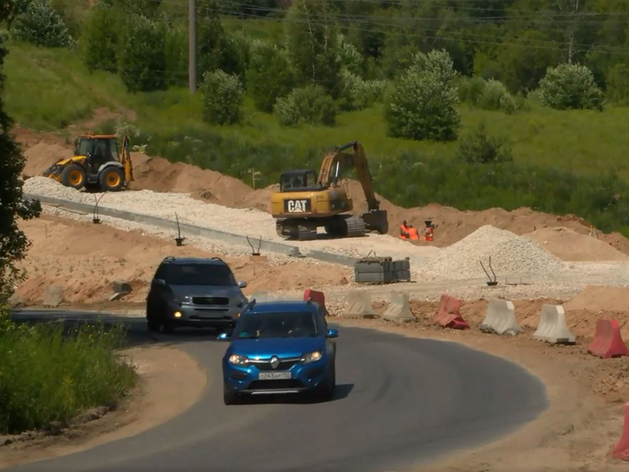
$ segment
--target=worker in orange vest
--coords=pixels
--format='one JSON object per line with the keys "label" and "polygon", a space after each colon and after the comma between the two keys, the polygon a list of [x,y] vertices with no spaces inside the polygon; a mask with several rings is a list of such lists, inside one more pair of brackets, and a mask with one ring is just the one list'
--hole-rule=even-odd
{"label": "worker in orange vest", "polygon": [[419,240],[418,230],[411,225],[409,225],[405,219],[400,226],[400,235],[399,235],[401,239],[414,240]]}
{"label": "worker in orange vest", "polygon": [[434,239],[434,226],[432,225],[428,225],[430,226],[427,226],[424,232],[424,235],[423,240],[426,241],[433,241]]}

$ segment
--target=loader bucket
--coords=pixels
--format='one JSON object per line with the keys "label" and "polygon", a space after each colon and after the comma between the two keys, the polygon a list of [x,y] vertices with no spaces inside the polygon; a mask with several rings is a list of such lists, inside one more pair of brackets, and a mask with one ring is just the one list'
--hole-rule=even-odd
{"label": "loader bucket", "polygon": [[365,223],[366,228],[371,231],[372,230],[378,231],[381,234],[386,234],[389,228],[388,221],[388,215],[386,210],[374,210],[362,214],[361,217]]}

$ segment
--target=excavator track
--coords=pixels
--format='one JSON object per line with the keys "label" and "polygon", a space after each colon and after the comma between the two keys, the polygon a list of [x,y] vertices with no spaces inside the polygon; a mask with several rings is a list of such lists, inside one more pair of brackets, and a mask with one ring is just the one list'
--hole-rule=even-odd
{"label": "excavator track", "polygon": [[345,218],[345,222],[347,227],[347,231],[346,236],[349,237],[361,237],[366,235],[366,229],[365,222],[360,218],[355,217]]}
{"label": "excavator track", "polygon": [[316,226],[304,224],[300,221],[283,220],[276,222],[276,231],[279,236],[285,239],[305,241],[317,239],[317,230]]}

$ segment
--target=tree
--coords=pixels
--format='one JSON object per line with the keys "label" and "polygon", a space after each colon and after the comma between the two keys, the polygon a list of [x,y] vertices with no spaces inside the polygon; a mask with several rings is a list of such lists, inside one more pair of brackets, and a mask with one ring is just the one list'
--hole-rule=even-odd
{"label": "tree", "polygon": [[247,76],[248,88],[254,100],[254,103],[257,109],[266,112],[271,112],[278,98],[286,96],[291,90],[294,84],[294,78],[288,56],[285,50],[281,49],[274,45],[265,43],[261,43],[253,48]]}
{"label": "tree", "polygon": [[165,29],[163,25],[142,16],[136,16],[127,30],[123,43],[123,48],[120,63],[120,74],[123,82],[129,91],[134,92],[141,91],[145,92],[166,89]]}
{"label": "tree", "polygon": [[[25,164],[24,158],[21,154],[19,147],[10,134],[13,123],[11,119],[4,111],[4,102],[0,97],[0,261],[0,300],[5,299],[12,293],[14,284],[19,280],[19,272],[14,264],[24,257],[29,244],[26,236],[18,227],[18,218],[27,219],[38,217],[41,213],[41,206],[39,201],[28,201],[24,199],[22,188],[23,183],[20,178]],[[7,53],[0,35],[0,72]],[[8,11],[0,11],[0,23],[6,19]],[[4,76],[0,73],[0,91],[4,83]]]}
{"label": "tree", "polygon": [[203,117],[206,122],[214,124],[234,124],[240,122],[243,116],[242,108],[244,96],[244,91],[238,77],[234,74],[228,74],[220,69],[210,73],[206,73],[201,87],[203,99]]}
{"label": "tree", "polygon": [[509,162],[513,161],[511,148],[505,138],[501,137],[494,137],[487,134],[485,123],[482,121],[476,130],[461,139],[456,150],[456,157],[461,161],[474,164],[483,164],[505,162]]}
{"label": "tree", "polygon": [[341,69],[341,64],[339,58],[339,45],[337,28],[332,8],[327,0],[295,0],[288,13],[285,29],[288,49],[291,61],[295,68],[297,81],[300,85],[315,84],[321,85],[334,99],[339,95],[339,76]]}
{"label": "tree", "polygon": [[39,46],[52,47],[66,47],[72,43],[72,39],[64,22],[51,5],[49,0],[31,0],[26,7],[25,11],[14,20],[13,31],[16,38]]}
{"label": "tree", "polygon": [[543,104],[549,107],[561,110],[572,109],[592,109],[603,110],[604,94],[595,82],[592,72],[584,65],[566,63],[553,68],[549,68],[546,75],[540,82],[538,94]]}
{"label": "tree", "polygon": [[624,63],[617,63],[610,70],[607,77],[607,94],[609,99],[614,102],[621,105],[629,104],[629,66]]}
{"label": "tree", "polygon": [[84,36],[85,45],[84,62],[87,67],[90,71],[101,70],[112,72],[117,72],[118,68],[117,61],[117,57],[120,40],[120,37],[117,18],[118,16],[111,6],[104,4],[98,4],[94,7],[92,17],[87,21]]}
{"label": "tree", "polygon": [[452,61],[446,51],[433,51],[427,55],[420,53],[415,57],[414,64],[396,82],[393,90],[387,100],[385,111],[385,118],[390,136],[420,140],[428,140],[448,141],[456,139],[460,125],[460,117],[458,112],[455,108],[459,101],[457,90],[452,84],[455,74]]}

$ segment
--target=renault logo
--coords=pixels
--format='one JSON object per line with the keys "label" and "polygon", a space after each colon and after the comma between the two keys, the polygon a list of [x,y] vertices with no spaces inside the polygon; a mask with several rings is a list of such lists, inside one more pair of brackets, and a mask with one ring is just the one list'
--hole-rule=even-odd
{"label": "renault logo", "polygon": [[271,359],[270,363],[273,369],[277,369],[277,368],[280,364],[280,360],[275,356],[274,355]]}

